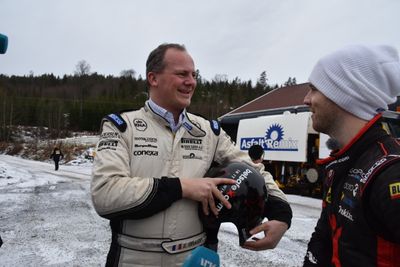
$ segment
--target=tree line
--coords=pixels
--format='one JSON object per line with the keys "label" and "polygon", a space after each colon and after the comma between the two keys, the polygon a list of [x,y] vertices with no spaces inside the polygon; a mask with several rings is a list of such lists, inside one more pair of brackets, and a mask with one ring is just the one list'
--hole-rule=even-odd
{"label": "tree line", "polygon": [[[12,132],[12,127],[18,125],[47,127],[54,137],[60,137],[65,136],[72,131],[99,131],[101,118],[110,113],[131,109],[139,109],[148,98],[146,80],[140,77],[136,78],[134,70],[124,70],[119,77],[100,75],[96,73],[91,73],[87,62],[79,62],[73,75],[56,76],[52,74],[45,74],[38,76],[31,74],[27,76],[12,76],[0,75],[0,141],[8,141]],[[199,71],[197,71],[197,88],[188,111],[210,118],[216,118],[271,90],[276,89],[278,85],[271,86],[267,82],[266,71],[262,72],[255,85],[250,81],[242,81],[238,78],[229,81],[225,75],[217,75],[210,81],[202,78]],[[295,78],[290,78],[282,86],[297,84]]]}

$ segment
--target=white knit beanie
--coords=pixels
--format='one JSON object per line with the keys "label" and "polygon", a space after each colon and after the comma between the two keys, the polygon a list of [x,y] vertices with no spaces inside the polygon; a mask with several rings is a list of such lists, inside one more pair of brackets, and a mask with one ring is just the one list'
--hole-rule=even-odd
{"label": "white knit beanie", "polygon": [[388,46],[369,46],[356,45],[346,47],[324,57],[319,60],[315,66],[309,78],[309,82],[313,85],[328,98],[345,110],[362,119],[366,120],[370,120],[380,111],[388,109],[388,104],[394,103],[400,94],[400,65],[398,52],[395,48]]}

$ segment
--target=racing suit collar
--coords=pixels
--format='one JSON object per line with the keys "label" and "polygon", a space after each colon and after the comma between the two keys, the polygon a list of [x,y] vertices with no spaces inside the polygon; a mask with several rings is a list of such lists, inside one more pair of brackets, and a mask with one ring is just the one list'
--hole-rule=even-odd
{"label": "racing suit collar", "polygon": [[172,113],[158,105],[153,101],[150,98],[147,102],[148,106],[150,107],[153,112],[165,119],[168,123],[171,130],[172,130],[175,134],[180,127],[181,127],[183,119],[185,112],[185,110],[183,110],[179,116],[179,120],[176,124]]}
{"label": "racing suit collar", "polygon": [[378,114],[364,126],[352,140],[346,145],[341,149],[337,151],[333,151],[330,156],[324,159],[317,160],[317,164],[324,165],[343,157],[347,155],[351,152],[351,154],[355,153],[357,154],[359,150],[364,148],[375,141],[383,134],[385,134],[384,130],[380,131],[376,131],[371,129],[378,129],[379,127],[377,122],[382,118],[382,114]]}
{"label": "racing suit collar", "polygon": [[[203,130],[202,130],[200,125],[191,121],[187,112],[185,108],[180,115],[179,123],[174,128],[171,123],[169,119],[166,118],[167,111],[157,105],[151,100],[146,101],[144,108],[146,112],[148,112],[156,119],[168,127],[175,133],[183,128],[185,130],[191,135],[195,137],[204,137],[207,133]],[[173,122],[173,117],[172,120]]]}

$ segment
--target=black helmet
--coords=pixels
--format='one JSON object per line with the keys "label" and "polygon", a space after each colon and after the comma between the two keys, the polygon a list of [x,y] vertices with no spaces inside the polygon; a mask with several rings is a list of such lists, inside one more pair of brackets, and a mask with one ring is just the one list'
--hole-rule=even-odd
{"label": "black helmet", "polygon": [[219,211],[218,219],[211,212],[208,216],[203,213],[201,206],[198,210],[206,232],[216,232],[212,229],[219,229],[220,223],[225,222],[232,222],[237,228],[239,236],[239,244],[242,245],[250,236],[249,231],[262,222],[265,202],[268,195],[263,176],[255,169],[246,163],[236,162],[231,162],[223,166],[211,168],[205,175],[207,177],[221,177],[230,178],[236,180],[236,184],[230,185],[218,185],[220,191],[224,196],[232,205],[232,209],[227,209],[220,201],[216,200],[216,206]]}

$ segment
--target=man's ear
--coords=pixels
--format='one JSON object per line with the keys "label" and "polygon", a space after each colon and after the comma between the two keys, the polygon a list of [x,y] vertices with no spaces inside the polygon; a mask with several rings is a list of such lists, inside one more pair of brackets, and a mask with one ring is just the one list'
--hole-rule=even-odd
{"label": "man's ear", "polygon": [[150,85],[150,86],[155,87],[158,85],[158,81],[156,73],[152,72],[149,72],[147,76],[147,80]]}

